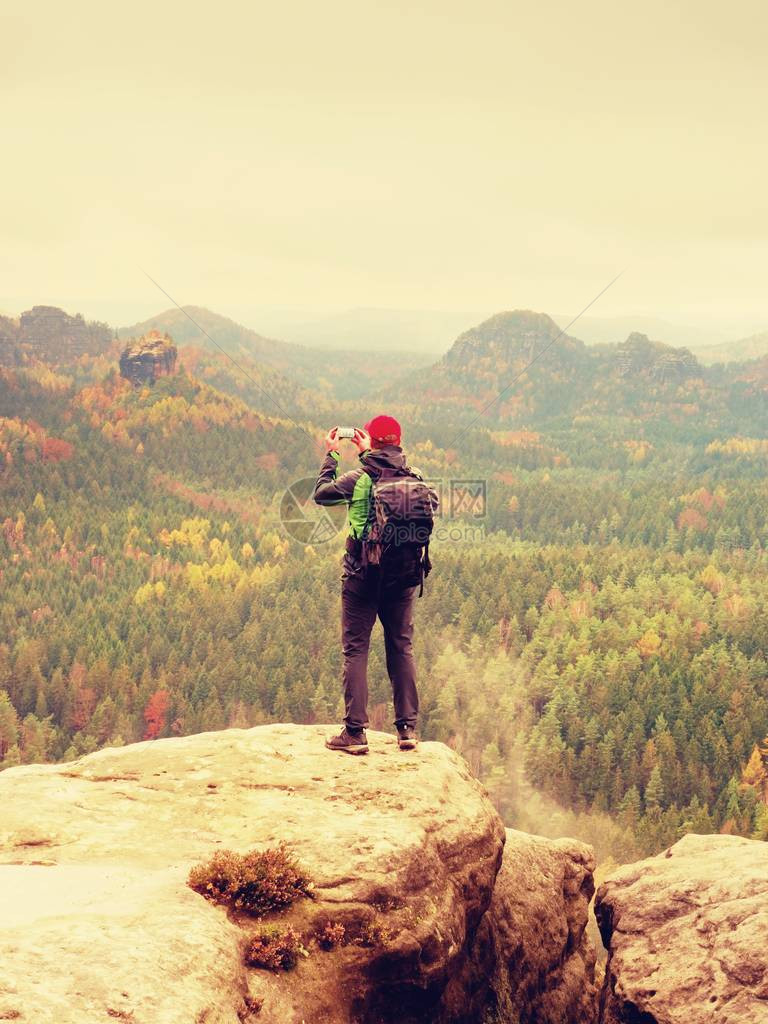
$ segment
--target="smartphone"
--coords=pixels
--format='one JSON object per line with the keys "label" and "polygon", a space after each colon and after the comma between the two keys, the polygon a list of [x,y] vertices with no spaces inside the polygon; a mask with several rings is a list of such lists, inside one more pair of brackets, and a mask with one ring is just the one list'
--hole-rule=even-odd
{"label": "smartphone", "polygon": [[337,439],[353,439],[355,435],[355,428],[351,427],[339,427],[337,431]]}

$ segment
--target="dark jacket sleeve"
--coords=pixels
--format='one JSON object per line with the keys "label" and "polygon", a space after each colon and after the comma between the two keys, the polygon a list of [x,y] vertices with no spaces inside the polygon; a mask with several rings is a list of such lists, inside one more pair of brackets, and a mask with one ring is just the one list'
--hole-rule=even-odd
{"label": "dark jacket sleeve", "polygon": [[348,472],[337,478],[339,455],[334,452],[328,452],[323,462],[316,482],[313,496],[316,504],[324,506],[339,504],[352,501],[355,484],[361,473],[362,469],[356,469]]}

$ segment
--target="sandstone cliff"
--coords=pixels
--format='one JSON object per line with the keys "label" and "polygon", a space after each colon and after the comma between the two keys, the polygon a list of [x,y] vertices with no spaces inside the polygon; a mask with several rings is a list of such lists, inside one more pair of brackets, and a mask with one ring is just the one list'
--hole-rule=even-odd
{"label": "sandstone cliff", "polygon": [[132,382],[136,386],[153,383],[159,377],[174,374],[177,357],[177,349],[168,335],[162,335],[157,331],[150,331],[147,335],[129,342],[121,355],[119,363],[121,375]]}
{"label": "sandstone cliff", "polygon": [[768,844],[731,836],[690,834],[662,854],[622,868],[597,891],[596,910],[603,940],[609,952],[599,1020],[603,1024],[767,1024],[768,1012]]}
{"label": "sandstone cliff", "polygon": [[[402,754],[389,737],[371,732],[369,758],[354,759],[322,749],[322,727],[268,726],[145,743],[95,753],[68,765],[22,766],[0,773],[0,900],[0,1019],[32,1024],[87,1024],[114,1019],[142,1024],[302,1024],[338,1024],[386,1022],[581,1024],[594,1020],[593,954],[584,933],[592,881],[591,850],[581,844],[506,833],[490,802],[461,759],[441,744],[425,743],[416,754]],[[189,869],[218,850],[261,850],[283,841],[315,881],[314,898],[299,900],[277,920],[296,929],[308,953],[291,972],[245,968],[243,949],[261,922],[235,915],[201,897],[186,885]],[[327,925],[343,926],[345,939],[326,952],[317,939]]]}
{"label": "sandstone cliff", "polygon": [[106,324],[97,322],[86,322],[80,313],[72,316],[58,307],[37,306],[21,314],[18,337],[18,346],[22,353],[37,359],[55,363],[72,361],[83,355],[99,355],[107,349],[111,341],[111,332]]}

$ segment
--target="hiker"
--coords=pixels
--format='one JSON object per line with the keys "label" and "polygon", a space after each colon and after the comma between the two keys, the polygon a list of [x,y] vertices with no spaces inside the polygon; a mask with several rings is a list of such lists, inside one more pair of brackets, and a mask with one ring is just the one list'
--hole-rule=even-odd
{"label": "hiker", "polygon": [[338,476],[340,428],[332,428],[325,437],[326,454],[314,490],[314,501],[322,506],[348,503],[348,529],[342,579],[342,629],[345,724],[340,734],[326,740],[327,748],[354,754],[367,754],[368,698],[367,665],[370,636],[377,614],[384,630],[387,669],[392,686],[399,748],[412,751],[418,743],[416,728],[419,705],[412,648],[414,599],[431,568],[428,549],[433,516],[437,509],[437,495],[407,463],[402,450],[400,425],[394,418],[378,414],[361,429],[341,431],[357,447],[361,466]]}

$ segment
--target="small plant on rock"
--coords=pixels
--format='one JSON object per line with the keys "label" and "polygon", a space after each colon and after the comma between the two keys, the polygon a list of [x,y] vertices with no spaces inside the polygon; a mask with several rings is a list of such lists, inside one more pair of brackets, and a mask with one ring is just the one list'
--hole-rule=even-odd
{"label": "small plant on rock", "polygon": [[312,883],[291,854],[282,845],[262,851],[255,851],[242,855],[229,851],[218,851],[208,862],[198,865],[191,870],[188,881],[189,886],[207,899],[224,904],[258,917],[287,908],[300,897],[312,895]]}
{"label": "small plant on rock", "polygon": [[265,968],[275,971],[280,970],[289,970],[296,966],[299,956],[308,956],[307,952],[301,942],[300,936],[289,926],[284,932],[277,928],[273,927],[264,929],[255,935],[250,942],[245,955],[245,962],[247,966]]}
{"label": "small plant on rock", "polygon": [[244,1024],[251,1020],[259,1014],[263,1006],[263,999],[246,995],[243,1000],[243,1004],[238,1011],[238,1020]]}
{"label": "small plant on rock", "polygon": [[375,921],[368,921],[362,928],[355,941],[358,945],[369,948],[375,948],[386,944],[392,937],[392,933],[391,929]]}
{"label": "small plant on rock", "polygon": [[318,935],[318,942],[322,949],[329,951],[342,944],[346,931],[344,925],[340,923],[333,923],[329,921]]}

